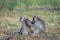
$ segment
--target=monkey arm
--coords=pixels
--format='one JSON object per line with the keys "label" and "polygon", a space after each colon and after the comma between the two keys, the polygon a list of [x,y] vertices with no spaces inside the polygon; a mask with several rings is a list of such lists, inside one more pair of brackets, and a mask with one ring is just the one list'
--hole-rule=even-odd
{"label": "monkey arm", "polygon": [[27,24],[31,27],[32,27],[34,26],[35,25],[30,22],[27,22]]}

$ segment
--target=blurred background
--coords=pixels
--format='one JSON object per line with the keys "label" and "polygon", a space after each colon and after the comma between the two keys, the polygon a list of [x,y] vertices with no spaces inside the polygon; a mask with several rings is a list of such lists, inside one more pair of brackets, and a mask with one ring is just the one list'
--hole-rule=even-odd
{"label": "blurred background", "polygon": [[29,37],[25,38],[24,36],[20,36],[20,35],[13,33],[19,30],[20,29],[20,25],[19,18],[21,16],[25,16],[27,18],[32,19],[32,17],[36,15],[37,16],[41,17],[41,19],[43,19],[45,21],[47,29],[46,27],[46,36],[48,37],[43,37],[39,36],[42,37],[38,40],[60,40],[60,0],[0,0],[0,39],[3,40],[7,40],[9,36],[10,38],[10,36],[13,37],[9,40],[37,40],[35,38],[27,36]]}

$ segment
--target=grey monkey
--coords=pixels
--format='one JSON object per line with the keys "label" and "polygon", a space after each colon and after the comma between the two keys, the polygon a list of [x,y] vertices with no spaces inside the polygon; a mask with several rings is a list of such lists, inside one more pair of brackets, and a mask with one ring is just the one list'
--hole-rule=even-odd
{"label": "grey monkey", "polygon": [[33,20],[35,22],[34,25],[34,29],[35,27],[34,32],[34,33],[45,32],[46,28],[45,22],[40,18],[36,16],[35,17],[34,15]]}
{"label": "grey monkey", "polygon": [[21,16],[19,20],[21,23],[21,28],[19,32],[19,34],[26,35],[28,35],[28,31],[26,30],[26,26],[24,21],[25,19],[25,17]]}
{"label": "grey monkey", "polygon": [[36,16],[34,16],[32,22],[29,22],[28,25],[30,25],[32,30],[33,30],[33,33],[31,34],[35,35],[41,32],[45,32],[46,28],[45,22],[43,20]]}
{"label": "grey monkey", "polygon": [[19,34],[26,35],[31,34],[32,30],[31,31],[31,26],[27,24],[32,22],[30,20],[25,18],[26,17],[21,16],[23,17],[20,17],[19,21],[21,22],[21,28]]}

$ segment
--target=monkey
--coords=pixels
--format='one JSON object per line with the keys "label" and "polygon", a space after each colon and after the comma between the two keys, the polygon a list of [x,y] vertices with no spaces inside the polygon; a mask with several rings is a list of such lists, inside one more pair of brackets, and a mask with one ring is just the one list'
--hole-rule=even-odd
{"label": "monkey", "polygon": [[46,30],[46,26],[44,21],[40,18],[36,16],[35,17],[34,15],[33,20],[35,23],[34,23],[36,27],[40,28],[42,30],[40,31],[45,31]]}
{"label": "monkey", "polygon": [[[37,16],[34,16],[32,22],[33,20],[34,24],[32,27],[34,28],[33,33],[33,35],[38,36],[38,34],[42,36],[43,33],[44,35],[46,28],[46,27],[45,23],[42,19]],[[41,33],[42,33],[42,34],[41,35]]]}
{"label": "monkey", "polygon": [[31,26],[27,24],[32,22],[30,20],[25,18],[26,17],[20,17],[19,21],[22,23],[21,26],[20,32],[18,33],[26,35],[25,34],[26,32],[27,36],[29,34],[31,34],[32,30],[31,31]]}
{"label": "monkey", "polygon": [[39,34],[41,32],[45,32],[46,28],[45,22],[40,18],[36,16],[35,16],[31,19],[33,19],[32,22],[27,22],[27,24],[31,26],[31,30],[34,31],[30,34],[34,35]]}
{"label": "monkey", "polygon": [[19,34],[26,35],[28,34],[28,31],[26,30],[26,26],[24,21],[25,19],[22,15],[19,19],[19,20],[21,23],[21,30],[20,28]]}

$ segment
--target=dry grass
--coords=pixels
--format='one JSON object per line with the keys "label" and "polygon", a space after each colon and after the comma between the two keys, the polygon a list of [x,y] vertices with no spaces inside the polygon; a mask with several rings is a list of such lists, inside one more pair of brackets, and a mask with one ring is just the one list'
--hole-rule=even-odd
{"label": "dry grass", "polygon": [[26,36],[21,35],[15,32],[19,31],[20,27],[19,20],[19,18],[22,14],[18,12],[15,11],[11,12],[3,10],[0,14],[1,14],[0,19],[0,40],[8,40],[9,39],[10,40],[60,40],[60,18],[59,20],[60,16],[60,12],[56,11],[46,11],[44,10],[40,11],[38,10],[39,11],[35,10],[30,11],[32,10],[28,11],[22,13],[25,13],[23,14],[26,18],[33,19],[31,18],[35,15],[41,17],[41,19],[43,19],[45,21],[46,25],[46,32],[44,34],[40,34],[44,36],[39,36],[39,38],[37,39],[37,38],[30,35]]}

